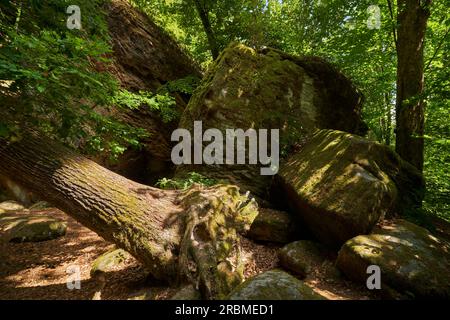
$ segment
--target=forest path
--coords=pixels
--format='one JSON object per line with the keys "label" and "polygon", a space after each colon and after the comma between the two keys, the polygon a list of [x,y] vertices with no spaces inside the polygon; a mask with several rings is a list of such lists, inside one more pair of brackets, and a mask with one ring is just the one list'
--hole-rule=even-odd
{"label": "forest path", "polygon": [[[33,211],[33,214],[40,214],[67,221],[68,226],[66,235],[54,240],[34,243],[0,243],[0,300],[9,299],[42,299],[83,300],[92,299],[98,285],[96,281],[90,277],[91,266],[96,258],[114,247],[114,245],[106,241],[62,212],[56,209],[46,209],[41,211]],[[145,269],[133,258],[129,258],[114,271],[106,274],[106,286],[102,293],[102,299],[109,300],[115,300],[128,299],[145,295],[154,299],[166,299],[176,292],[172,289],[149,281]],[[329,261],[323,265],[317,265],[314,271],[304,281],[316,291],[329,299],[345,300],[376,299],[377,297],[362,286],[357,285],[338,276],[329,278],[326,271],[333,262]],[[277,252],[278,246],[257,244],[250,240],[242,238],[243,253],[247,262],[245,274],[249,277],[274,268],[278,266]],[[81,290],[69,290],[66,285],[70,275],[66,272],[70,266],[79,266],[81,275]]]}
{"label": "forest path", "polygon": [[[92,299],[97,285],[96,281],[90,277],[90,271],[93,261],[99,256],[115,246],[104,240],[95,233],[86,228],[59,210],[53,209],[47,209],[42,211],[33,211],[33,214],[40,214],[67,221],[68,226],[66,235],[55,240],[33,243],[0,243],[0,299],[61,299],[65,300],[72,299],[79,300]],[[103,299],[126,299],[145,282],[146,272],[134,259],[126,260],[121,269],[107,274],[108,287],[102,293]],[[69,266],[79,266],[81,275],[81,289],[69,290],[66,285],[70,275],[67,271]]]}

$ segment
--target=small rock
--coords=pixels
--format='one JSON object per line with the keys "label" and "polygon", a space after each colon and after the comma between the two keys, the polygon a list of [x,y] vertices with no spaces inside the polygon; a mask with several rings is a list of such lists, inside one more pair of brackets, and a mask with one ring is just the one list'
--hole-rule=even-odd
{"label": "small rock", "polygon": [[263,241],[281,243],[287,243],[293,240],[297,228],[292,216],[285,212],[265,208],[261,208],[258,215],[252,224],[250,230],[247,232],[246,237],[258,241]]}
{"label": "small rock", "polygon": [[178,291],[171,297],[171,300],[201,300],[201,295],[199,291],[195,289],[192,285],[188,285],[183,287]]}
{"label": "small rock", "polygon": [[450,244],[436,237],[425,229],[404,220],[397,220],[381,227],[376,228],[372,234],[358,236],[346,242],[339,252],[337,266],[348,278],[365,284],[368,276],[367,271],[368,266],[373,265],[379,266],[381,270],[381,289],[396,290],[400,295],[418,298],[429,298],[450,299]]}
{"label": "small rock", "polygon": [[315,243],[311,241],[297,241],[289,244],[280,249],[279,254],[280,264],[287,269],[305,277],[316,267],[322,264],[326,259],[324,252],[320,245]]}
{"label": "small rock", "polygon": [[13,212],[25,210],[25,207],[19,203],[15,201],[9,200],[11,201],[5,201],[1,203],[0,204],[0,214],[8,212]]}
{"label": "small rock", "polygon": [[246,281],[233,290],[228,297],[229,300],[322,300],[326,298],[316,293],[308,286],[301,281],[286,272],[279,270],[271,270],[256,276]]}
{"label": "small rock", "polygon": [[0,216],[0,237],[2,241],[11,242],[37,242],[55,239],[62,236],[66,233],[67,226],[66,222],[49,217],[47,217],[40,215],[27,215],[21,214],[7,213]]}
{"label": "small rock", "polygon": [[113,249],[100,256],[93,262],[92,267],[90,273],[91,277],[95,277],[95,276],[116,270],[122,264],[128,259],[132,257],[129,253],[122,249]]}

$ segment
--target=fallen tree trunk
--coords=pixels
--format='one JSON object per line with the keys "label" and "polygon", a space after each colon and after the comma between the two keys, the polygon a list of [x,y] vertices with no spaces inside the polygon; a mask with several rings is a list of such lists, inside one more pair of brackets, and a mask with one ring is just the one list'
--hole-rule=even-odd
{"label": "fallen tree trunk", "polygon": [[238,187],[223,185],[207,188],[196,186],[187,191],[165,191],[139,184],[114,173],[54,142],[40,138],[35,134],[29,134],[20,141],[12,142],[0,139],[0,174],[12,179],[53,204],[104,238],[129,252],[144,264],[155,277],[173,282],[187,280],[196,284],[202,292],[205,298],[220,298],[225,296],[233,287],[241,282],[243,277],[243,266],[239,257],[240,248],[237,233],[248,229],[257,214],[256,203],[239,194]]}

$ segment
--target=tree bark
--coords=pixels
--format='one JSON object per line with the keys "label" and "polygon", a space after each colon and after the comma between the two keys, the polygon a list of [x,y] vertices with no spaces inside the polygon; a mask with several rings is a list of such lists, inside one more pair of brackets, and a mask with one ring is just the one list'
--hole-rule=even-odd
{"label": "tree bark", "polygon": [[201,0],[194,0],[194,3],[197,11],[202,22],[203,27],[205,31],[212,56],[214,60],[219,56],[219,49],[216,38],[211,25],[208,12],[205,7],[206,6],[202,5]]}
{"label": "tree bark", "polygon": [[243,267],[239,254],[240,247],[237,232],[243,232],[249,228],[257,214],[256,203],[239,194],[238,187],[223,185],[207,188],[196,186],[187,191],[161,190],[136,183],[114,173],[54,142],[40,138],[35,134],[29,134],[16,143],[0,139],[0,175],[11,179],[50,202],[105,239],[114,243],[119,247],[129,252],[144,264],[155,277],[168,280],[173,283],[188,280],[198,286],[205,298],[222,298],[243,279]]}
{"label": "tree bark", "polygon": [[396,151],[406,160],[412,164],[421,171],[423,170],[424,130],[424,112],[425,104],[422,96],[424,89],[424,41],[427,21],[430,14],[429,7],[432,1],[410,0],[398,0],[398,10],[397,21],[399,25],[397,36],[397,55],[398,59],[397,76],[396,131]]}
{"label": "tree bark", "polygon": [[389,146],[390,146],[391,142],[392,120],[391,105],[391,98],[388,92],[384,94],[386,112],[385,113],[386,122],[384,143]]}

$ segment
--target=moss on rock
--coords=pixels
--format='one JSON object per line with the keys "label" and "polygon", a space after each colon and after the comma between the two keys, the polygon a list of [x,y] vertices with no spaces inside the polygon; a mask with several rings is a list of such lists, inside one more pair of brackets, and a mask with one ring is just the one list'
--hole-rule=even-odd
{"label": "moss on rock", "polygon": [[98,257],[93,263],[90,272],[91,277],[94,277],[103,273],[114,271],[116,269],[128,259],[131,258],[131,255],[123,249],[112,249]]}
{"label": "moss on rock", "polygon": [[280,270],[271,270],[256,276],[246,281],[232,291],[228,297],[229,300],[323,300],[325,298],[315,292],[309,287],[301,281],[287,273]]}
{"label": "moss on rock", "polygon": [[285,246],[279,250],[279,256],[280,264],[285,268],[296,273],[297,274],[305,277],[316,267],[322,263],[326,259],[326,255],[324,249],[321,245],[311,241],[303,240],[290,243]]}
{"label": "moss on rock", "polygon": [[382,284],[381,289],[389,291],[393,289],[405,296],[409,296],[417,298],[431,298],[450,299],[450,293],[450,248],[450,244],[443,240],[436,237],[425,229],[404,220],[397,220],[381,227],[377,227],[372,234],[358,236],[346,242],[339,252],[337,263],[338,268],[349,278],[362,283],[366,282],[368,276],[366,272],[369,265],[376,265],[380,267]]}
{"label": "moss on rock", "polygon": [[0,214],[8,212],[12,212],[21,211],[25,209],[25,207],[21,204],[15,201],[10,200],[8,201],[4,201],[0,203]]}
{"label": "moss on rock", "polygon": [[[420,174],[388,147],[348,133],[332,130],[318,130],[304,146],[301,151],[289,158],[287,162],[281,166],[278,180],[286,194],[288,203],[297,213],[319,240],[329,245],[340,246],[347,240],[357,235],[369,233],[378,221],[384,217],[396,213],[403,203],[414,200],[404,200],[413,193],[420,193],[423,188],[423,180]],[[406,185],[405,181],[414,182]]]}
{"label": "moss on rock", "polygon": [[51,207],[51,206],[48,202],[44,201],[39,201],[37,202],[31,206],[29,208],[30,211],[38,211],[46,209]]}
{"label": "moss on rock", "polygon": [[[362,127],[360,112],[362,97],[349,80],[324,60],[293,57],[273,49],[257,51],[238,43],[231,43],[210,68],[191,99],[180,121],[180,127],[193,131],[194,121],[203,121],[203,129],[217,128],[224,133],[226,129],[280,129],[280,147],[283,152],[288,152],[290,148],[318,128],[332,128],[355,132]],[[267,194],[267,189],[270,183],[270,177],[260,175],[260,166],[255,165],[213,166],[185,165],[177,168],[177,175],[182,176],[188,172],[195,171],[216,179],[240,186],[244,192],[248,190],[257,196],[264,198]]]}
{"label": "moss on rock", "polygon": [[0,216],[0,237],[2,241],[11,242],[37,242],[55,239],[66,234],[67,225],[65,222],[52,218],[39,215],[34,215],[10,213],[6,213]]}

